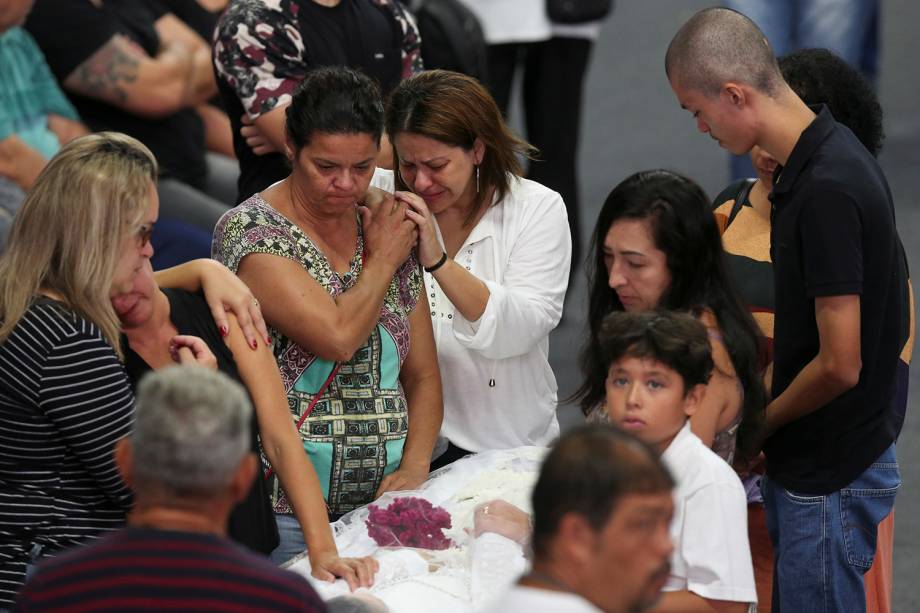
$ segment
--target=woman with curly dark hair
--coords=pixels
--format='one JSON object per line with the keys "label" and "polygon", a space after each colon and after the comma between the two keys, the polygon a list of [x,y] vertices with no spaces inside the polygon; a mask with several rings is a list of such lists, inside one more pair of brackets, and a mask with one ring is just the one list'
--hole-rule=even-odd
{"label": "woman with curly dark hair", "polygon": [[760,335],[752,318],[740,300],[726,270],[718,229],[710,210],[708,197],[698,185],[679,174],[664,170],[651,170],[633,174],[613,189],[603,206],[592,237],[592,259],[588,262],[589,316],[590,335],[581,359],[585,380],[575,396],[590,419],[604,399],[606,375],[597,336],[604,317],[612,311],[642,311],[660,308],[693,313],[707,326],[716,366],[708,385],[703,405],[691,421],[692,432],[731,464],[737,448],[741,459],[749,459],[756,451],[765,397],[760,367]]}

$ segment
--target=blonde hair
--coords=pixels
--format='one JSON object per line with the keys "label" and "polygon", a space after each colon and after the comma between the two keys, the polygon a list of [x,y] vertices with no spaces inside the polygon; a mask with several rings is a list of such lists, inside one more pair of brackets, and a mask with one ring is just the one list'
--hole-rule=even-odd
{"label": "blonde hair", "polygon": [[44,290],[56,293],[76,313],[95,324],[120,357],[119,322],[110,302],[111,284],[123,239],[139,227],[149,206],[149,191],[157,176],[157,163],[150,150],[134,138],[116,132],[101,132],[76,139],[61,149],[42,170],[15,217],[7,247],[0,261],[0,341],[4,341],[18,324],[35,296]]}

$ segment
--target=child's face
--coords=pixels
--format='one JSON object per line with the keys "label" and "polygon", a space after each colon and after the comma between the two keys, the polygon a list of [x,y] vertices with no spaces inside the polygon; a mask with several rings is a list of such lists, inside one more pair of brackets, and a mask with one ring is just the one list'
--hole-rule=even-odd
{"label": "child's face", "polygon": [[606,405],[610,423],[633,434],[662,454],[684,425],[688,417],[695,413],[706,386],[698,385],[686,392],[682,376],[666,365],[654,359],[625,356],[611,364],[606,382]]}

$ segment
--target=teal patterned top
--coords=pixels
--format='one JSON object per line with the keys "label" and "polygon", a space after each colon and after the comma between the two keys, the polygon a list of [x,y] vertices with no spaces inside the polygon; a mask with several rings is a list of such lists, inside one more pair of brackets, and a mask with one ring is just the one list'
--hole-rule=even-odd
{"label": "teal patterned top", "polygon": [[[417,259],[413,254],[399,269],[392,279],[381,309],[378,324],[368,339],[339,370],[300,429],[303,444],[318,474],[330,514],[341,514],[371,502],[383,476],[398,469],[408,428],[407,402],[399,378],[400,368],[409,351],[409,316],[421,294],[422,280]],[[346,291],[356,283],[363,269],[363,234],[359,217],[358,239],[349,269],[343,276],[334,271],[326,257],[305,233],[256,194],[223,216],[215,230],[212,255],[235,272],[246,254],[265,253],[297,261],[333,298]],[[270,326],[275,356],[280,369],[293,419],[297,423],[336,365],[319,357]],[[274,473],[270,485],[274,510],[281,513],[293,512]]]}

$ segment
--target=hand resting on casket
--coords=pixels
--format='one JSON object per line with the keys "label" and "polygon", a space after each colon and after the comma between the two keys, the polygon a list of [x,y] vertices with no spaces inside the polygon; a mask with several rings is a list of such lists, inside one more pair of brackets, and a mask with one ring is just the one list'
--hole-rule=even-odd
{"label": "hand resting on casket", "polygon": [[501,499],[496,499],[478,505],[474,511],[474,519],[473,536],[477,537],[486,532],[493,532],[523,545],[529,543],[532,530],[530,515],[516,506]]}

